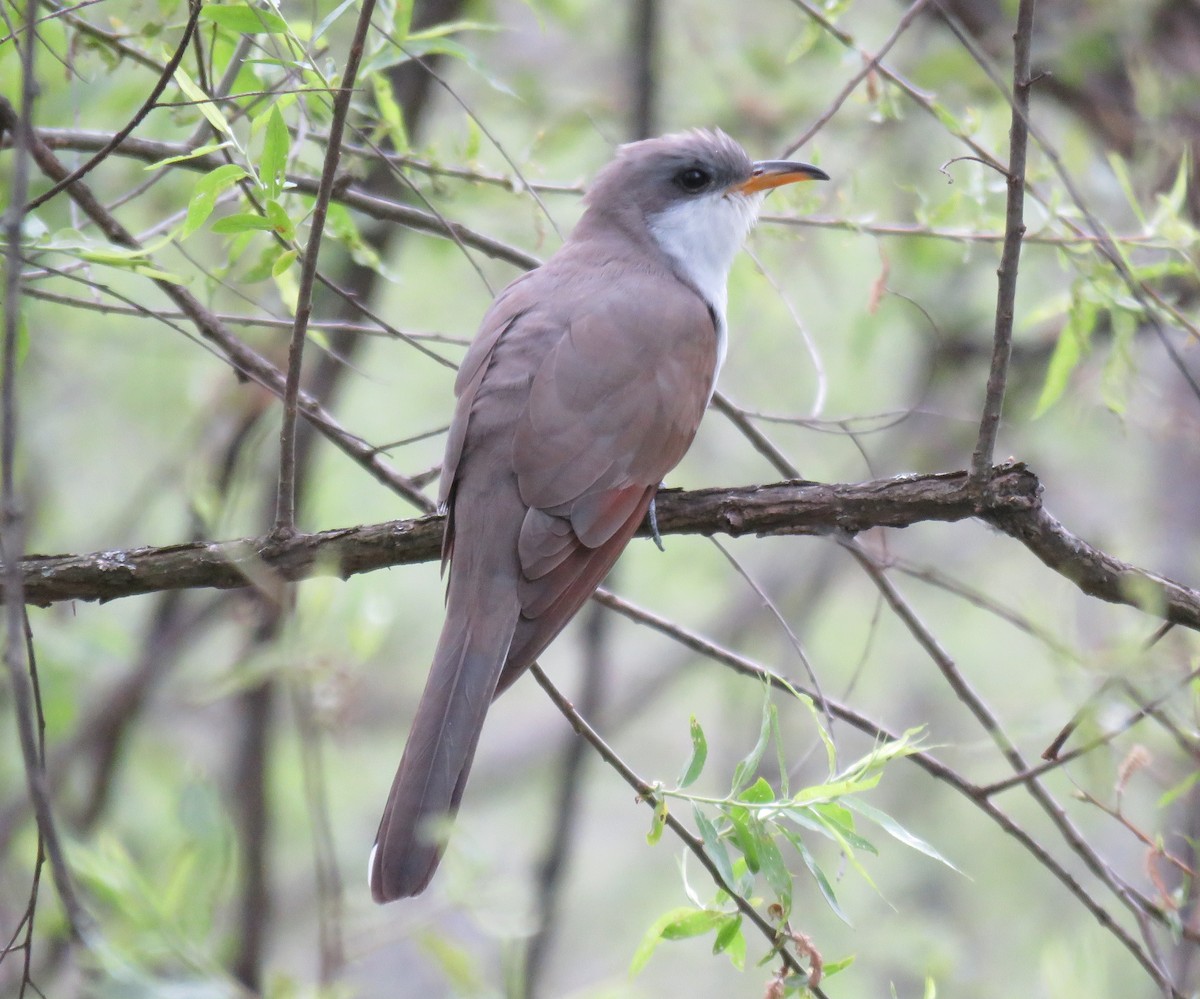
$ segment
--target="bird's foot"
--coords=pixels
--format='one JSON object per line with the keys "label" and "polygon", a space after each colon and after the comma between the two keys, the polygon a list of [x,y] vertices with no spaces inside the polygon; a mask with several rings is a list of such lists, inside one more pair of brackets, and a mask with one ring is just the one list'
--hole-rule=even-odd
{"label": "bird's foot", "polygon": [[659,550],[665,552],[665,548],[658,527],[656,513],[656,500],[652,497],[648,510],[648,519],[651,530],[651,535],[652,539]]}

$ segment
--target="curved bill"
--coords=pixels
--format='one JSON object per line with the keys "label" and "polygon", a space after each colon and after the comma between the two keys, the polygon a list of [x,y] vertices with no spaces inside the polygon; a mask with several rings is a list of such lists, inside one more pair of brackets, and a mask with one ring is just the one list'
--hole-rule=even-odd
{"label": "curved bill", "polygon": [[800,162],[774,160],[754,162],[752,176],[742,183],[734,185],[731,190],[746,194],[765,191],[787,184],[811,180],[829,180],[829,176],[822,170],[812,165]]}

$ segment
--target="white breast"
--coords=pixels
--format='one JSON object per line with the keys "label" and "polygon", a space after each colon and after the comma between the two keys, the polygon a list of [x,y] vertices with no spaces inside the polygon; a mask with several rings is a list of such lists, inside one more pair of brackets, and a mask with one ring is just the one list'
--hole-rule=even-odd
{"label": "white breast", "polygon": [[762,194],[744,195],[715,192],[677,203],[649,219],[650,232],[664,252],[675,262],[681,275],[694,285],[712,308],[717,318],[717,360],[713,378],[713,389],[727,350],[726,313],[728,276],[733,260],[757,218],[758,211],[763,199]]}

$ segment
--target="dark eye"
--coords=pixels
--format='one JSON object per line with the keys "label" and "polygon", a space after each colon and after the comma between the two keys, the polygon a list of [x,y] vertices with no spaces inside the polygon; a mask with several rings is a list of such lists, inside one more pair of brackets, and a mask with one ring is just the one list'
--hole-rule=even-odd
{"label": "dark eye", "polygon": [[698,193],[708,186],[711,181],[711,175],[706,171],[698,167],[691,167],[683,170],[675,176],[676,183],[687,193]]}

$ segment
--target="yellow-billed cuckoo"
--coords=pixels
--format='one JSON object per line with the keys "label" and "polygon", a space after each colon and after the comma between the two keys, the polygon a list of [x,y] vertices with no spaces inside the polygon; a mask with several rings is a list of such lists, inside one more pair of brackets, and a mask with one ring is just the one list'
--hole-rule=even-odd
{"label": "yellow-billed cuckoo", "polygon": [[787,161],[752,162],[739,145],[720,131],[695,131],[628,144],[596,177],[586,197],[586,211],[566,242],[544,265],[513,282],[496,297],[461,365],[455,387],[457,404],[447,442],[439,500],[447,511],[442,564],[451,563],[445,621],[427,683],[381,821],[370,863],[370,890],[378,903],[416,894],[428,886],[442,850],[428,824],[456,812],[489,704],[535,660],[599,584],[644,519],[662,478],[680,461],[695,436],[726,352],[727,273],[769,189],[800,180],[829,179],[818,167]]}

